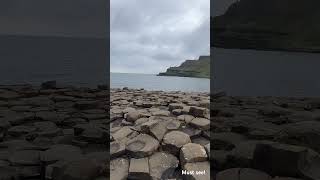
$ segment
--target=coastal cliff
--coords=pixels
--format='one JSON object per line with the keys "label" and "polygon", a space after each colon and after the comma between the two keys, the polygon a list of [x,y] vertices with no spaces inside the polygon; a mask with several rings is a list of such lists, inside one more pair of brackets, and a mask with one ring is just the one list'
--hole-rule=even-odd
{"label": "coastal cliff", "polygon": [[317,8],[320,2],[316,0],[307,0],[302,2],[297,0],[284,0],[280,1],[276,0],[242,0],[236,2],[229,7],[225,14],[211,18],[211,32],[214,36],[211,36],[211,46],[214,47],[226,48],[249,49],[274,50],[298,51],[311,52],[320,52],[320,26],[317,22],[320,16],[320,12]]}
{"label": "coastal cliff", "polygon": [[198,60],[187,60],[177,67],[172,67],[168,68],[166,72],[160,73],[159,72],[158,76],[174,76],[189,77],[208,78],[210,77],[210,56],[200,56]]}

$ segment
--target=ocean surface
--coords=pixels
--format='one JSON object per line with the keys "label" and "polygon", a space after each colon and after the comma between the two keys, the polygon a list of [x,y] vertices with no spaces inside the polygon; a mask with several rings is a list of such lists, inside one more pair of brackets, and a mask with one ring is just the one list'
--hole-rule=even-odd
{"label": "ocean surface", "polygon": [[106,51],[107,45],[105,39],[79,38],[53,37],[6,36],[0,36],[0,84],[22,84],[26,83],[35,84],[50,80],[56,80],[61,83],[69,84],[73,85],[94,87],[99,84],[106,84],[110,78],[111,88],[118,88],[126,87],[133,88],[143,88],[149,90],[182,91],[209,92],[210,90],[217,91],[224,90],[230,95],[253,96],[279,96],[320,97],[320,54],[296,52],[272,51],[243,50],[214,48],[211,53],[213,60],[211,67],[214,76],[210,87],[210,79],[160,76],[145,74],[127,74],[111,73],[111,78],[108,75],[108,63]]}
{"label": "ocean surface", "polygon": [[272,51],[243,50],[214,48],[210,51],[213,58],[212,68],[214,75],[213,81],[211,89],[218,91],[226,91],[229,95],[252,96],[284,96],[307,97],[320,97],[320,54],[296,52]]}
{"label": "ocean surface", "polygon": [[111,79],[110,80],[111,88],[121,88],[125,87],[134,88],[143,88],[146,90],[154,90],[173,91],[196,92],[210,92],[210,79],[198,78],[183,77],[163,76],[157,76],[154,74],[143,74],[121,73],[111,73],[110,75]]}
{"label": "ocean surface", "polygon": [[81,86],[90,87],[94,87],[99,84],[106,84],[108,79],[108,63],[106,51],[107,47],[107,42],[105,39],[87,38],[58,37],[14,36],[8,36],[0,35],[0,84],[25,84],[25,83],[37,85],[45,81],[54,80],[62,84]]}

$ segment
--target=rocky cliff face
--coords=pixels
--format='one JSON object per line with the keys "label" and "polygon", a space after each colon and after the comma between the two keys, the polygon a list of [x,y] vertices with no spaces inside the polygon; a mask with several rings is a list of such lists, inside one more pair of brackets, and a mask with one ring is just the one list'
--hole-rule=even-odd
{"label": "rocky cliff face", "polygon": [[232,48],[268,49],[273,49],[297,51],[320,52],[320,26],[317,22],[317,20],[320,16],[320,11],[316,8],[320,6],[320,2],[316,0],[307,0],[303,1],[295,0],[241,0],[231,5],[225,14],[211,19],[211,31],[213,35],[211,37],[211,46],[215,47]]}
{"label": "rocky cliff face", "polygon": [[166,72],[157,74],[160,76],[175,76],[190,77],[209,78],[210,76],[210,56],[201,56],[200,55],[199,60],[187,60],[184,62],[178,67],[172,67],[168,68]]}

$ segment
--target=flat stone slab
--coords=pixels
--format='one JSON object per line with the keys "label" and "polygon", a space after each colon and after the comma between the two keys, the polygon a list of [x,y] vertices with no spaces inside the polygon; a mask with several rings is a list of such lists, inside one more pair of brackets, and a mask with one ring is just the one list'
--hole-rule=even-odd
{"label": "flat stone slab", "polygon": [[149,135],[145,134],[141,134],[130,140],[126,143],[126,150],[131,157],[140,158],[144,157],[149,156],[155,152],[158,148],[159,146],[159,142],[154,138]]}
{"label": "flat stone slab", "polygon": [[[168,126],[171,122],[172,121],[165,120],[162,120],[158,121],[158,123],[151,127],[150,127],[149,131],[148,135],[149,134],[154,137],[159,141],[161,141],[168,130]],[[156,121],[155,119],[154,121]]]}
{"label": "flat stone slab", "polygon": [[153,116],[169,116],[170,115],[170,111],[164,110],[158,110],[160,111],[155,111],[151,113]]}
{"label": "flat stone slab", "polygon": [[134,122],[140,118],[141,116],[141,115],[138,111],[134,110],[129,110],[129,111],[126,115],[126,120],[130,122]]}
{"label": "flat stone slab", "polygon": [[[182,175],[184,179],[189,179],[187,180],[192,179],[199,180],[209,180],[210,178],[210,163],[207,161],[203,162],[187,163],[183,166],[182,172]],[[222,179],[225,180],[230,180],[228,179]],[[232,180],[237,180],[235,179],[229,179]],[[257,178],[256,180],[258,180]]]}
{"label": "flat stone slab", "polygon": [[194,137],[190,140],[192,140],[192,143],[199,144],[203,146],[204,146],[209,143],[210,143],[210,140],[204,137],[200,136],[196,137]]}
{"label": "flat stone slab", "polygon": [[7,130],[11,125],[5,118],[0,118],[0,131]]}
{"label": "flat stone slab", "polygon": [[197,128],[206,131],[204,130],[209,130],[210,128],[210,121],[208,119],[202,118],[194,118],[190,123],[191,125]]}
{"label": "flat stone slab", "polygon": [[13,167],[7,166],[3,167],[1,167],[0,170],[0,179],[7,180],[16,179],[20,176],[18,176],[19,173],[17,169]]}
{"label": "flat stone slab", "polygon": [[223,170],[229,168],[230,168],[229,156],[231,152],[230,151],[218,150],[213,150],[211,155],[210,156],[210,161],[213,162],[214,162],[216,169]]}
{"label": "flat stone slab", "polygon": [[14,126],[8,129],[8,134],[12,136],[17,137],[28,134],[29,133],[33,132],[37,130],[35,127],[29,126],[25,126],[21,125],[19,126]]}
{"label": "flat stone slab", "polygon": [[9,158],[9,161],[11,164],[12,165],[28,166],[33,165],[39,165],[40,163],[40,152],[42,151],[34,150],[19,150],[21,151],[16,151],[11,154]]}
{"label": "flat stone slab", "polygon": [[185,108],[183,107],[187,105],[180,103],[171,103],[170,105],[169,103],[168,109],[169,107],[169,111],[171,111],[177,109],[181,109]]}
{"label": "flat stone slab", "polygon": [[158,124],[159,122],[156,120],[148,118],[148,121],[144,122],[140,125],[140,131],[143,133],[149,133],[151,129],[152,128]]}
{"label": "flat stone slab", "polygon": [[237,144],[246,140],[248,139],[243,135],[236,133],[228,132],[224,132],[222,133],[213,133],[213,135],[211,139],[213,140],[213,146],[215,149],[224,150],[229,150],[233,149],[236,145]]}
{"label": "flat stone slab", "polygon": [[18,113],[10,114],[4,117],[4,118],[8,120],[11,125],[15,125],[14,126],[23,124],[29,121],[34,119],[35,118],[34,113],[26,112],[22,113]]}
{"label": "flat stone slab", "polygon": [[125,144],[120,142],[114,141],[115,142],[111,142],[110,145],[110,154],[111,158],[115,158],[120,156],[124,154],[125,154]]}
{"label": "flat stone slab", "polygon": [[18,93],[13,91],[5,90],[1,90],[0,93],[0,100],[3,100],[16,99],[22,96],[21,95],[21,94]]}
{"label": "flat stone slab", "polygon": [[179,165],[179,161],[174,155],[164,152],[157,152],[150,156],[149,158],[150,174],[154,180],[157,180],[168,179],[173,176],[174,172],[178,166]]}
{"label": "flat stone slab", "polygon": [[210,108],[210,100],[202,100],[201,102],[200,100],[200,105],[201,107]]}
{"label": "flat stone slab", "polygon": [[75,146],[69,145],[57,144],[59,145],[54,145],[49,149],[40,153],[40,160],[47,163],[53,163],[60,160],[72,160],[77,159],[83,156],[80,148]]}
{"label": "flat stone slab", "polygon": [[116,140],[120,140],[128,136],[132,133],[133,133],[133,131],[129,126],[125,126],[123,127],[119,130],[112,134],[113,138]]}
{"label": "flat stone slab", "polygon": [[[249,140],[248,141],[244,141],[237,144],[235,148],[232,150],[232,154],[230,154],[230,157],[235,160],[238,164],[240,166],[250,166],[248,165],[253,163],[252,162],[254,155],[255,149],[258,143],[259,144],[272,144],[276,142],[268,141]],[[213,149],[217,150],[214,145],[213,144]],[[220,150],[219,148],[218,150]]]}
{"label": "flat stone slab", "polygon": [[180,132],[181,131],[189,135],[191,139],[192,138],[199,137],[201,134],[201,130],[198,129],[190,126],[186,126],[186,127],[181,128]]}
{"label": "flat stone slab", "polygon": [[94,179],[102,175],[103,170],[102,172],[103,167],[93,159],[83,158],[81,158],[68,162],[60,168],[58,169],[54,169],[53,174],[53,179],[60,180],[66,180],[64,179],[73,180],[87,180]]}
{"label": "flat stone slab", "polygon": [[283,115],[287,115],[291,113],[290,111],[284,108],[275,106],[266,106],[265,108],[265,105],[262,109],[261,107],[258,112],[262,115],[270,117],[277,117]]}
{"label": "flat stone slab", "polygon": [[142,158],[138,159],[132,158],[131,160],[130,158],[130,163],[128,179],[145,180],[151,180],[151,178],[150,174],[148,158]]}
{"label": "flat stone slab", "polygon": [[40,171],[39,166],[20,166],[16,167],[16,168],[19,173],[20,178],[23,179],[30,179],[34,177],[39,177],[40,175]]}
{"label": "flat stone slab", "polygon": [[84,110],[93,109],[97,108],[98,104],[98,102],[94,100],[80,100],[82,101],[77,101],[74,106],[76,108],[80,110]]}
{"label": "flat stone slab", "polygon": [[108,153],[110,152],[107,151],[99,151],[95,152],[91,152],[87,154],[84,155],[84,157],[89,159],[93,159],[100,163],[105,164],[105,162],[109,161]]}
{"label": "flat stone slab", "polygon": [[219,172],[216,177],[216,180],[232,180],[236,179],[245,180],[269,180],[272,178],[269,175],[261,171],[256,170],[247,168],[231,168],[233,169],[229,169]]}
{"label": "flat stone slab", "polygon": [[206,117],[207,112],[208,114],[208,109],[206,108],[199,107],[195,106],[191,106],[189,112],[189,114],[194,116],[197,117]]}
{"label": "flat stone slab", "polygon": [[198,144],[192,143],[188,143],[183,146],[180,151],[180,162],[183,164],[188,163],[199,162],[206,161],[208,157],[206,151],[204,147]]}
{"label": "flat stone slab", "polygon": [[171,112],[171,113],[176,116],[178,116],[182,114],[182,112],[183,114],[182,109],[176,109]]}
{"label": "flat stone slab", "polygon": [[169,122],[166,127],[168,130],[176,130],[180,128],[181,124],[181,122],[176,120],[172,120],[174,121]]}
{"label": "flat stone slab", "polygon": [[141,128],[142,124],[143,124],[149,121],[149,118],[139,118],[139,119],[135,121],[134,126],[136,127],[138,131],[142,132]]}
{"label": "flat stone slab", "polygon": [[42,150],[43,148],[32,144],[28,141],[24,140],[8,140],[10,141],[5,141],[0,143],[0,148],[7,148],[9,150]]}
{"label": "flat stone slab", "polygon": [[49,137],[53,137],[57,136],[62,133],[62,130],[56,126],[56,124],[52,122],[48,121],[43,121],[45,122],[35,122],[34,125],[37,129],[37,132],[39,136]]}
{"label": "flat stone slab", "polygon": [[36,112],[35,117],[38,119],[40,119],[44,121],[57,122],[61,121],[59,120],[59,116],[57,112],[51,111],[38,111],[40,112]]}
{"label": "flat stone slab", "polygon": [[177,119],[184,122],[188,124],[189,123],[194,119],[194,116],[185,114],[186,115],[181,115],[177,117]]}
{"label": "flat stone slab", "polygon": [[274,144],[257,144],[254,154],[253,160],[253,164],[255,168],[263,170],[268,173],[272,175],[276,174],[280,174],[284,176],[292,177],[296,177],[298,175],[302,174],[310,179],[316,179],[320,178],[320,173],[315,169],[319,168],[320,162],[320,155],[307,148],[300,146],[296,146],[284,144],[276,143]]}
{"label": "flat stone slab", "polygon": [[115,180],[126,180],[128,176],[129,168],[129,161],[128,159],[120,158],[116,158],[118,159],[111,160],[110,163],[110,179]]}
{"label": "flat stone slab", "polygon": [[[283,126],[282,133],[277,134],[276,137],[277,141],[279,141],[283,143],[287,143],[289,144],[293,143],[297,145],[300,145],[308,147],[317,151],[320,152],[320,143],[318,140],[320,137],[320,122],[318,121],[302,121],[304,122],[291,123]],[[299,141],[299,139],[303,139],[303,142]]]}
{"label": "flat stone slab", "polygon": [[188,134],[184,133],[180,131],[171,131],[165,135],[163,139],[162,146],[163,150],[167,151],[175,155],[178,155],[181,147],[186,144],[189,143],[191,143],[191,140]]}
{"label": "flat stone slab", "polygon": [[107,131],[108,130],[104,130],[98,127],[91,127],[93,126],[85,128],[84,130],[79,136],[81,139],[87,142],[96,143],[102,143],[106,142],[109,135]]}
{"label": "flat stone slab", "polygon": [[72,127],[78,124],[86,124],[87,122],[88,121],[83,118],[77,117],[72,117],[70,118],[64,119],[60,124],[64,125],[65,126]]}

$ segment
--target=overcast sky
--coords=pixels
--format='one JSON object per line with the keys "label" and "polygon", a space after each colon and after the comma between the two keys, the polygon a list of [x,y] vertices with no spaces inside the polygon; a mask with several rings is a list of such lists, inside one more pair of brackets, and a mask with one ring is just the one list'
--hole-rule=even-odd
{"label": "overcast sky", "polygon": [[106,37],[107,21],[109,19],[108,12],[106,12],[107,0],[0,0],[0,34],[18,34],[43,36],[63,36],[86,37]]}
{"label": "overcast sky", "polygon": [[165,71],[167,67],[180,65],[185,59],[195,59],[202,55],[209,55],[210,43],[210,0],[111,0],[111,17],[110,22],[111,42],[111,72],[146,73],[152,73],[154,74]]}

